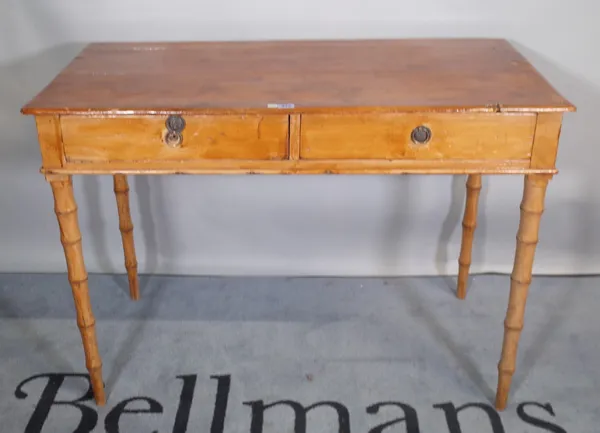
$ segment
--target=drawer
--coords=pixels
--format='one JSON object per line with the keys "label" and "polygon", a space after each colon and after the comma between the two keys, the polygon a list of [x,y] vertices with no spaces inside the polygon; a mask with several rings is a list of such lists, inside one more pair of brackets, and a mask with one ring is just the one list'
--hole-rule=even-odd
{"label": "drawer", "polygon": [[384,113],[378,114],[334,115],[320,114],[302,115],[300,158],[317,160],[322,159],[384,159],[388,160],[409,159],[470,159],[517,160],[530,159],[536,121],[536,114],[474,113],[444,113],[436,114],[414,113]]}
{"label": "drawer", "polygon": [[65,156],[68,162],[151,161],[176,161],[210,159],[277,160],[288,158],[288,134],[289,124],[287,115],[209,115],[181,116],[186,123],[180,135],[181,141],[169,141],[166,137],[168,130],[166,126],[167,116],[156,116],[98,117],[66,116],[61,117],[61,125]]}

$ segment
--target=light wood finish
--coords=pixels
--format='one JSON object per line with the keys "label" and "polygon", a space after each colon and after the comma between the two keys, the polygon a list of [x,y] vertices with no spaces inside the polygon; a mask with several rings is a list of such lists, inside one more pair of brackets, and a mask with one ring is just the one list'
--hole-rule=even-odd
{"label": "light wood finish", "polygon": [[129,199],[129,187],[126,175],[120,174],[113,175],[114,186],[114,190],[116,197],[119,221],[119,227],[121,234],[125,260],[125,266],[128,277],[130,296],[133,300],[138,300],[140,296],[139,291],[139,286],[137,270],[137,262],[134,243],[133,230],[134,229],[131,217]]}
{"label": "light wood finish", "polygon": [[[413,39],[409,40],[136,43],[91,43],[43,90],[20,110],[36,116],[42,159],[41,171],[53,186],[86,355],[97,401],[104,402],[101,376],[70,178],[74,174],[113,174],[131,296],[138,297],[133,239],[126,174],[468,174],[468,178],[457,295],[465,297],[482,174],[514,174],[527,175],[499,378],[497,408],[505,408],[512,376],[547,180],[557,172],[555,164],[563,113],[576,110],[507,41],[494,39]],[[185,121],[181,142],[166,139],[166,121],[169,115],[181,115]],[[410,135],[417,126],[428,126],[432,136],[426,144],[415,144]]]}
{"label": "light wood finish", "polygon": [[46,169],[61,168],[63,165],[63,154],[61,130],[59,120],[59,116],[49,115],[44,115],[35,117],[38,134],[38,137],[42,159],[42,164]]}
{"label": "light wood finish", "polygon": [[139,161],[134,163],[130,162],[74,163],[66,164],[63,168],[46,170],[42,168],[44,174],[105,174],[109,173],[142,174],[467,174],[472,173],[495,174],[525,174],[529,173],[548,174],[556,173],[556,169],[552,168],[529,169],[530,160],[497,161],[493,160],[397,160],[391,161],[371,160],[319,160],[281,161],[216,160],[181,161],[167,162],[160,161],[156,162]]}
{"label": "light wood finish", "polygon": [[62,243],[67,263],[68,277],[73,293],[77,315],[77,322],[82,338],[86,361],[86,365],[89,372],[95,399],[98,405],[105,405],[105,395],[102,377],[102,364],[98,349],[95,328],[95,319],[92,312],[88,287],[88,276],[85,268],[82,250],[81,237],[77,215],[77,207],[73,193],[71,176],[66,176],[62,179],[56,179],[50,182],[54,197],[55,209],[60,229]]}
{"label": "light wood finish", "polygon": [[[512,114],[432,114],[400,113],[396,114],[340,115],[334,114],[306,115],[302,117],[300,158],[305,159],[379,159],[390,160],[407,159],[411,160],[422,159],[458,160],[487,159],[501,161],[530,159],[536,120],[535,114],[516,115]],[[420,125],[428,127],[431,131],[431,139],[425,144],[414,144],[411,139],[411,132]]]}
{"label": "light wood finish", "polygon": [[[155,114],[165,112],[214,114],[218,113],[249,112],[269,113],[274,111],[306,113],[339,111],[354,112],[374,111],[486,111],[568,111],[575,108],[553,89],[531,64],[506,41],[495,39],[403,39],[395,40],[221,42],[159,43],[95,43],[86,47],[23,111],[29,114],[56,113]],[[269,108],[271,104],[294,104],[294,108]]]}
{"label": "light wood finish", "polygon": [[480,191],[482,187],[481,175],[477,174],[468,175],[466,186],[467,191],[465,209],[462,225],[463,229],[462,236],[461,249],[459,259],[459,270],[457,286],[457,297],[460,299],[465,299],[470,267],[472,259],[472,252],[473,240],[477,222],[478,205],[479,201]]}
{"label": "light wood finish", "polygon": [[301,115],[297,114],[290,115],[289,138],[289,159],[296,161],[300,159],[301,132]]}
{"label": "light wood finish", "polygon": [[151,161],[174,161],[204,159],[240,159],[257,160],[282,159],[287,158],[288,115],[212,116],[198,116],[185,116],[186,125],[182,134],[183,140],[180,146],[172,147],[164,142],[166,116],[122,117],[107,118],[91,117],[63,116],[61,122],[66,160],[70,162]]}
{"label": "light wood finish", "polygon": [[539,113],[536,129],[535,140],[533,145],[531,161],[531,168],[535,169],[541,167],[547,168],[549,167],[554,168],[557,155],[559,139],[560,135],[563,115],[560,113]]}
{"label": "light wood finish", "polygon": [[505,331],[501,357],[498,367],[498,385],[496,399],[496,407],[501,410],[506,407],[510,386],[515,368],[519,339],[524,323],[524,316],[527,297],[532,275],[532,270],[535,252],[538,241],[538,235],[541,217],[544,210],[544,203],[546,188],[551,176],[537,175],[530,175],[525,178],[524,192],[521,207],[521,217],[517,237],[517,242],[513,272],[512,271],[509,301],[505,322]]}

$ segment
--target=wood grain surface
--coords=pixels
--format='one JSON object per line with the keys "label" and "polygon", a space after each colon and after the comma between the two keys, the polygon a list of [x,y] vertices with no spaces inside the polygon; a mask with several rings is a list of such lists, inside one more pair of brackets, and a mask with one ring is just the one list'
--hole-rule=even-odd
{"label": "wood grain surface", "polygon": [[[274,110],[286,112],[313,112],[337,110],[366,111],[380,110],[419,111],[567,111],[575,109],[507,41],[498,39],[403,39],[395,40],[267,41],[263,42],[95,43],[88,46],[38,95],[21,110],[26,114],[61,113],[102,113],[153,114],[163,112],[269,112]],[[293,104],[293,108],[269,108],[270,104]]]}
{"label": "wood grain surface", "polygon": [[95,325],[95,320],[92,310],[88,285],[88,275],[84,263],[82,243],[77,213],[78,210],[73,191],[71,175],[49,181],[54,195],[55,211],[60,229],[60,236],[67,264],[68,279],[71,286],[76,310],[77,324],[81,334],[87,368],[89,373],[95,400],[98,405],[104,405],[106,400],[104,385],[102,377],[102,361],[98,349]]}
{"label": "wood grain surface", "polygon": [[[300,159],[352,159],[423,160],[432,159],[465,160],[471,159],[514,160],[529,159],[535,131],[536,116],[532,114],[470,113],[396,113],[392,114],[371,114],[349,115],[327,114],[310,114],[302,116]],[[431,132],[431,139],[425,144],[414,143],[411,139],[412,130],[420,126],[427,126]]]}
{"label": "wood grain surface", "polygon": [[472,257],[472,251],[475,231],[477,224],[477,217],[480,192],[482,188],[482,179],[480,174],[472,174],[468,176],[466,184],[467,193],[466,196],[465,209],[462,224],[462,237],[460,253],[458,262],[459,264],[459,271],[457,281],[457,297],[465,300]]}
{"label": "wood grain surface", "polygon": [[288,147],[288,115],[209,115],[185,116],[186,126],[182,133],[183,139],[180,145],[172,146],[165,141],[166,125],[166,116],[126,116],[109,118],[76,116],[61,116],[61,123],[66,162],[89,161],[128,161],[134,163],[140,161],[175,161],[205,159],[236,159],[259,160],[282,159],[287,157]]}
{"label": "wood grain surface", "polygon": [[129,194],[129,186],[127,176],[120,174],[115,174],[113,178],[114,192],[116,197],[118,216],[124,254],[126,271],[127,273],[131,299],[135,300],[139,300],[140,296],[139,287],[139,282],[137,270],[138,266],[135,249],[133,233],[134,228],[131,216]]}
{"label": "wood grain surface", "polygon": [[520,208],[521,216],[517,236],[517,243],[510,287],[509,302],[504,324],[505,330],[500,361],[498,365],[498,382],[495,405],[498,410],[504,410],[507,405],[512,378],[516,368],[516,361],[519,341],[524,324],[524,319],[527,297],[532,278],[532,269],[538,240],[541,217],[544,211],[546,190],[551,176],[543,175],[530,175],[525,177],[524,190]]}
{"label": "wood grain surface", "polygon": [[113,174],[117,173],[137,175],[207,174],[372,174],[533,174],[554,174],[558,171],[554,168],[543,168],[531,169],[529,160],[377,160],[371,159],[359,160],[283,160],[279,161],[251,160],[216,159],[211,160],[179,161],[138,161],[134,163],[127,161],[69,163],[61,168],[40,170],[47,176],[54,174]]}

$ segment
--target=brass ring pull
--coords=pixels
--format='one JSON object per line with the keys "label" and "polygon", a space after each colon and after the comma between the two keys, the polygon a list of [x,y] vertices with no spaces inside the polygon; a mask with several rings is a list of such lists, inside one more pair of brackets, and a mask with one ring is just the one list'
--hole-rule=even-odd
{"label": "brass ring pull", "polygon": [[164,136],[164,140],[165,144],[171,147],[178,147],[181,143],[183,139],[182,135],[178,132],[172,131],[167,131],[165,135]]}
{"label": "brass ring pull", "polygon": [[166,121],[166,126],[167,130],[164,135],[163,140],[168,146],[172,147],[176,147],[180,146],[183,140],[182,133],[186,125],[186,123],[183,117],[179,115],[170,115]]}
{"label": "brass ring pull", "polygon": [[426,126],[422,125],[417,127],[412,131],[411,135],[411,139],[414,144],[421,145],[427,144],[430,140],[432,135],[431,130]]}

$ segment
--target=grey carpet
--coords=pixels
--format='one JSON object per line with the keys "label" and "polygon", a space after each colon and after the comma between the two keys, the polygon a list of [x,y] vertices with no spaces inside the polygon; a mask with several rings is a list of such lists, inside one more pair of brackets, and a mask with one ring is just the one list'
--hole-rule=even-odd
{"label": "grey carpet", "polygon": [[[70,290],[65,275],[0,274],[0,432],[169,432],[252,433],[323,432],[498,433],[545,432],[599,433],[600,426],[600,277],[535,277],[532,285],[509,408],[497,417],[492,408],[508,293],[508,276],[474,276],[466,302],[455,299],[450,278],[279,278],[141,277],[142,301],[129,301],[124,276],[91,275],[90,286],[108,394],[108,405],[99,409],[87,399],[79,403],[83,409],[69,404],[55,404],[84,398],[88,387],[86,376],[64,376],[86,373]],[[386,427],[375,428],[398,418],[406,418]]]}

